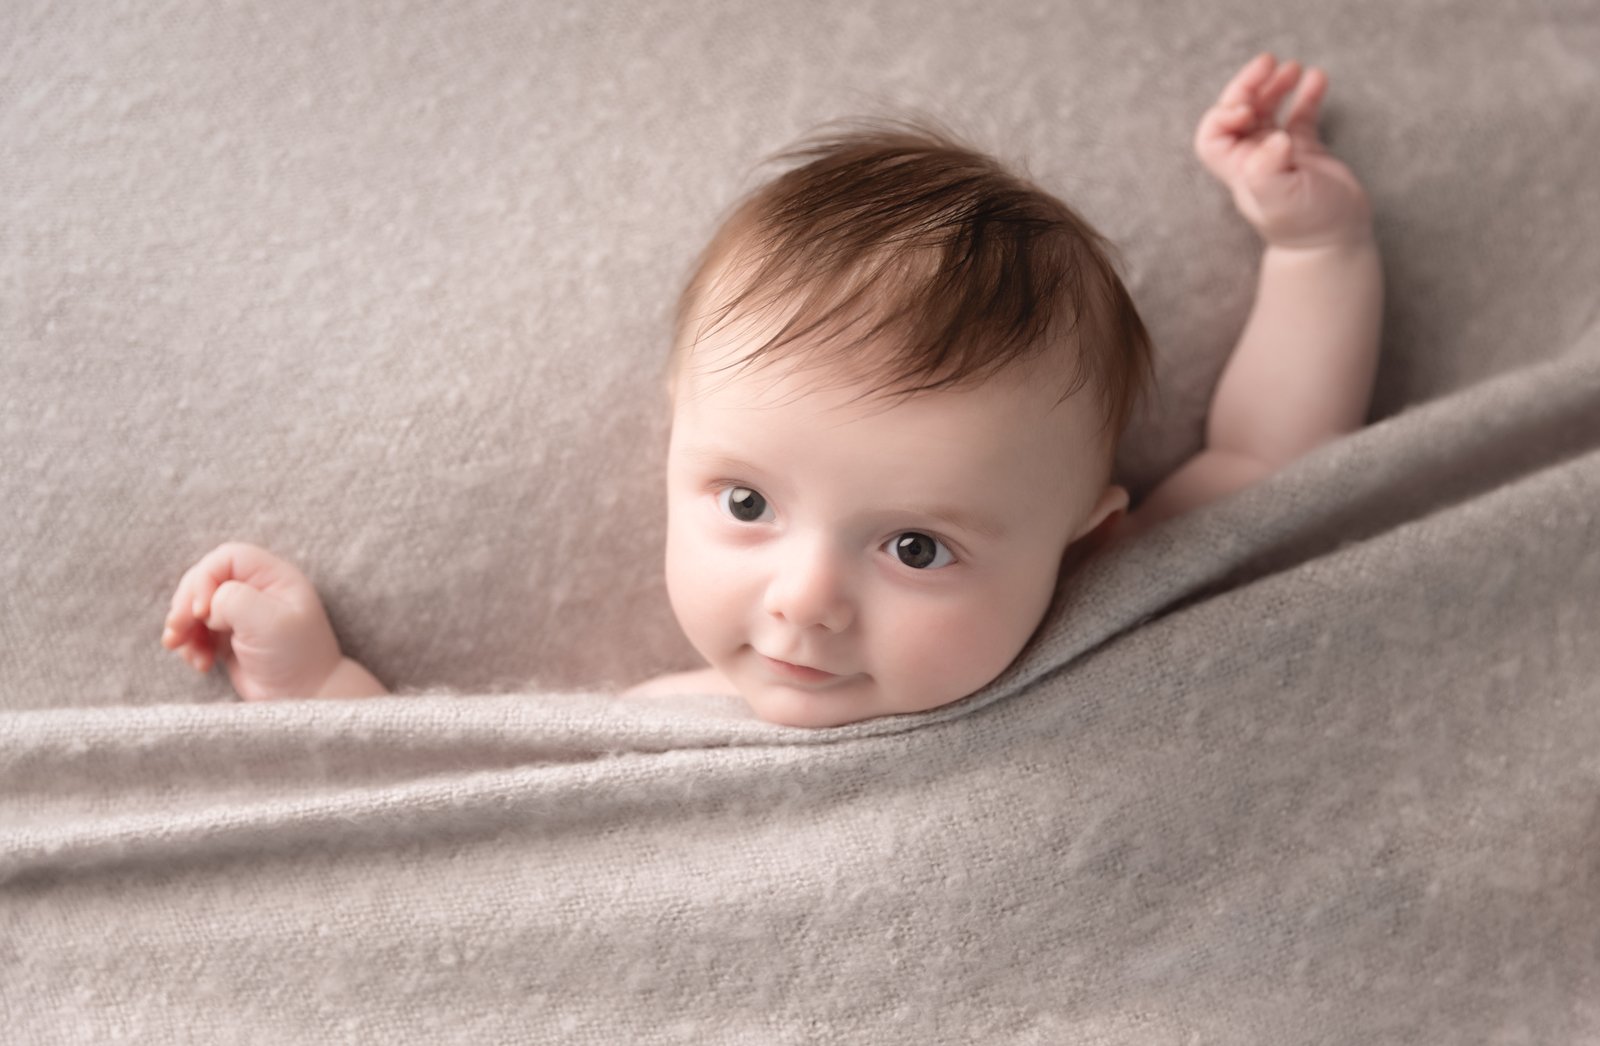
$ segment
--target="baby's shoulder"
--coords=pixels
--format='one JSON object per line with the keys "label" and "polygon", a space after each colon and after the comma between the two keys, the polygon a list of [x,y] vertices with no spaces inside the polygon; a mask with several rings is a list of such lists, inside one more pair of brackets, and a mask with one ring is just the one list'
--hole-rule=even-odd
{"label": "baby's shoulder", "polygon": [[708,666],[702,669],[664,674],[635,685],[623,692],[623,697],[640,697],[663,696],[678,694],[732,694],[737,691],[720,672]]}

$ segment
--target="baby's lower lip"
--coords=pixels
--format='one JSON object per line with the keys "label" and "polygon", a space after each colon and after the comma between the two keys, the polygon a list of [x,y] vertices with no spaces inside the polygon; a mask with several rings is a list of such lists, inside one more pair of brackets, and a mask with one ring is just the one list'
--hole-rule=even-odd
{"label": "baby's lower lip", "polygon": [[770,670],[779,676],[800,682],[808,682],[812,683],[823,682],[839,678],[836,674],[793,664],[762,655],[759,655]]}

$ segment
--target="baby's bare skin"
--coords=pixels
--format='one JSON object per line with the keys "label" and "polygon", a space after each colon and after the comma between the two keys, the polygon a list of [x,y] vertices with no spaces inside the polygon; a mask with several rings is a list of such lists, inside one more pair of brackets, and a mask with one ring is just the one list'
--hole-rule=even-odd
{"label": "baby's bare skin", "polygon": [[[1035,628],[1052,580],[1110,542],[1244,488],[1365,422],[1376,367],[1383,290],[1370,203],[1357,178],[1320,142],[1316,120],[1327,76],[1262,53],[1237,72],[1199,122],[1193,147],[1265,243],[1255,304],[1213,398],[1205,448],[1166,479],[1130,515],[1126,490],[1102,482],[1087,462],[1053,461],[1065,485],[1051,486],[1023,467],[1040,446],[1079,446],[1075,415],[1039,410],[1025,383],[986,391],[987,401],[944,399],[950,409],[932,419],[927,402],[878,419],[819,398],[812,426],[735,384],[718,394],[688,384],[674,401],[674,468],[689,474],[679,450],[740,460],[669,491],[668,585],[680,623],[710,666],[656,677],[626,691],[632,697],[691,692],[742,695],[762,719],[821,727],[947,704],[994,677]],[[256,546],[231,541],[207,554],[179,581],[161,641],[201,673],[221,662],[242,698],[371,696],[387,692],[370,672],[342,654],[313,586],[293,565]],[[1010,533],[1046,517],[1059,536],[982,547],[975,536],[954,537],[900,505],[934,503],[969,514],[1034,498],[1005,522]],[[761,448],[725,422],[754,408],[774,431],[789,423],[790,435]],[[774,656],[813,660],[816,679],[771,662]],[[946,455],[950,470],[916,468],[930,453]],[[985,607],[1029,608],[998,623]],[[943,472],[968,478],[969,490],[934,481]],[[1300,87],[1280,127],[1275,114],[1296,84]],[[827,433],[848,429],[860,438],[829,441]],[[895,504],[870,502],[891,487]],[[848,686],[860,701],[833,701]],[[721,578],[715,591],[702,591],[707,576]]]}
{"label": "baby's bare skin", "polygon": [[738,690],[724,675],[713,668],[707,667],[696,670],[663,674],[638,684],[624,691],[622,696],[631,697],[666,696],[677,694],[693,694],[736,695]]}
{"label": "baby's bare skin", "polygon": [[260,547],[242,542],[227,542],[210,551],[183,575],[172,597],[160,643],[180,656],[198,672],[205,673],[215,664],[222,663],[240,697],[247,700],[299,697],[342,697],[375,696],[389,692],[362,666],[343,656],[325,610],[312,584],[293,564]]}

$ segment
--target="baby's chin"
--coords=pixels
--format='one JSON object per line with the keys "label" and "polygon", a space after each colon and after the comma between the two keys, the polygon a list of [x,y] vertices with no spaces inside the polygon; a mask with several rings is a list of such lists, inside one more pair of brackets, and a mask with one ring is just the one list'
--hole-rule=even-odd
{"label": "baby's chin", "polygon": [[819,689],[809,689],[761,680],[739,680],[739,693],[759,719],[779,725],[808,728],[834,727],[887,715],[875,698],[870,676]]}
{"label": "baby's chin", "polygon": [[870,678],[864,678],[859,685],[810,691],[778,684],[756,683],[740,689],[738,693],[759,719],[779,725],[817,729],[847,725],[852,723],[898,715],[920,713],[955,703],[960,697],[917,704],[910,707],[898,707],[884,696]]}

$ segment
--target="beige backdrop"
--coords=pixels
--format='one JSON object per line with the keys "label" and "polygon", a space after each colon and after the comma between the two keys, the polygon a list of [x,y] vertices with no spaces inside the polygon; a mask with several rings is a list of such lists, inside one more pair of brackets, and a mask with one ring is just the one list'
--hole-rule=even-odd
{"label": "beige backdrop", "polygon": [[1158,344],[1162,400],[1134,425],[1122,457],[1124,480],[1141,492],[1198,447],[1210,392],[1250,306],[1258,244],[1189,148],[1196,119],[1235,68],[1260,48],[1324,65],[1332,78],[1325,133],[1371,188],[1388,271],[1389,300],[1374,419],[1555,353],[1598,313],[1600,269],[1598,20],[1590,4],[1228,2],[1180,12],[1156,3],[513,3],[217,4],[168,1],[122,7],[21,2],[0,7],[0,393],[5,451],[0,485],[0,706],[147,703],[189,687],[198,701],[232,694],[220,672],[201,683],[156,643],[170,588],[192,560],[226,538],[259,542],[297,561],[318,585],[346,647],[394,687],[617,684],[694,660],[670,616],[660,569],[665,414],[659,387],[672,299],[713,222],[759,174],[758,160],[824,119],[913,106],[941,116],[1071,201],[1123,247],[1129,283]]}

